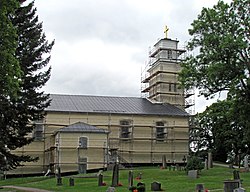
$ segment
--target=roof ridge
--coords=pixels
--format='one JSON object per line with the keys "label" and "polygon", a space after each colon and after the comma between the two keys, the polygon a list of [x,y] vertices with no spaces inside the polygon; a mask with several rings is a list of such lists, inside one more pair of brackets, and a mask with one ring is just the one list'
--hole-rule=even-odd
{"label": "roof ridge", "polygon": [[143,97],[139,97],[138,95],[138,97],[134,96],[120,96],[104,95],[96,95],[80,94],[67,94],[53,93],[49,93],[49,95],[62,96],[75,96],[90,97],[101,97],[116,98],[131,98],[144,99]]}

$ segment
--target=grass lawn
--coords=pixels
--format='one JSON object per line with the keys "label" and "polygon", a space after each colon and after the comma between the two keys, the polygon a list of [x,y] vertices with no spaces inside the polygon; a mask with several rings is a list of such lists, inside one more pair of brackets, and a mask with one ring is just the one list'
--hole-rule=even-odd
{"label": "grass lawn", "polygon": [[[219,192],[223,192],[223,181],[225,180],[232,179],[233,173],[233,169],[223,167],[219,167],[215,166],[214,168],[207,170],[202,170],[199,178],[193,179],[188,178],[185,171],[170,171],[167,169],[162,169],[155,167],[143,167],[137,168],[133,170],[135,178],[139,173],[142,173],[142,177],[141,182],[145,183],[146,187],[146,191],[151,191],[151,183],[154,181],[160,182],[163,190],[170,192],[191,192],[195,191],[196,184],[200,183],[204,184],[205,188],[214,191]],[[75,186],[69,186],[69,177],[63,177],[62,180],[63,186],[56,186],[56,178],[37,177],[19,178],[3,180],[0,181],[0,186],[7,185],[12,185],[28,187],[46,189],[51,191],[55,191],[68,192],[68,191],[77,192],[85,191],[90,192],[98,192],[96,191],[104,192],[111,185],[112,175],[111,171],[103,172],[104,177],[104,181],[107,185],[106,186],[98,187],[98,178],[74,178]],[[120,177],[119,182],[124,185],[115,188],[117,192],[128,192],[128,174],[129,170],[120,170]],[[241,172],[240,176],[243,181],[243,187],[248,191],[250,188],[250,172]],[[134,179],[134,183],[135,185],[139,182]],[[0,189],[1,192],[7,189]],[[86,174],[89,175],[94,175],[92,174]]]}

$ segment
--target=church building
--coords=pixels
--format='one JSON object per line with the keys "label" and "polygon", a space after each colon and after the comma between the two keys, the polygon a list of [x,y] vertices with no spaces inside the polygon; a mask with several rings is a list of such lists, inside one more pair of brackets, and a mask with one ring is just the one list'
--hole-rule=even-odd
{"label": "church building", "polygon": [[52,103],[46,110],[46,116],[41,122],[36,122],[36,128],[31,136],[35,138],[34,142],[14,152],[20,154],[28,154],[35,157],[39,157],[38,161],[25,164],[25,166],[9,172],[9,174],[45,174],[49,171],[54,173],[59,167],[62,173],[75,172],[84,173],[90,170],[106,169],[115,162],[119,162],[123,166],[133,166],[161,164],[163,156],[170,163],[183,163],[183,159],[188,156],[189,144],[189,115],[185,110],[185,97],[184,90],[179,86],[178,79],[178,74],[181,69],[180,65],[181,57],[185,50],[178,48],[178,41],[165,37],[157,42],[150,51],[149,56],[149,63],[147,67],[146,73],[142,78],[142,89],[143,97],[123,97],[76,95],[51,94]]}

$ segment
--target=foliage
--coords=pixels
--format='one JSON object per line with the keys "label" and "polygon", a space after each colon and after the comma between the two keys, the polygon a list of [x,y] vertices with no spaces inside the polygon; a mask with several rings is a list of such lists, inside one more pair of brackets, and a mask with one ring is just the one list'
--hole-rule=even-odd
{"label": "foliage", "polygon": [[[9,18],[13,15],[15,10],[18,6],[18,5],[15,0],[2,0],[0,6],[0,65],[0,95],[1,103],[5,103],[7,101],[11,98],[16,96],[16,93],[19,85],[20,69],[17,58],[15,58],[15,50],[17,46],[16,36],[16,32],[15,28],[11,22]],[[1,104],[1,118],[3,113],[4,108],[3,104]]]}
{"label": "foliage", "polygon": [[206,109],[207,110],[198,116],[199,135],[200,134],[206,137],[206,146],[213,149],[218,159],[224,159],[225,153],[229,153],[232,148],[236,154],[241,150],[249,153],[250,151],[246,151],[250,143],[250,120],[248,116],[250,113],[250,81],[249,77],[250,67],[250,11],[250,0],[234,0],[231,4],[227,4],[220,0],[213,8],[203,8],[197,19],[193,21],[192,26],[189,32],[192,37],[188,44],[188,49],[192,51],[198,49],[199,53],[196,55],[190,55],[182,64],[183,69],[180,75],[180,80],[183,86],[187,89],[194,87],[198,88],[203,96],[208,99],[213,98],[216,94],[227,93],[225,101],[220,101]]}
{"label": "foliage", "polygon": [[[38,23],[38,19],[36,15],[36,9],[32,7],[35,5],[33,2],[25,6],[19,6],[13,7],[12,12],[6,20],[8,21],[9,25],[16,29],[12,32],[14,37],[8,42],[13,43],[8,45],[12,50],[10,52],[17,63],[17,69],[20,69],[20,73],[18,77],[18,85],[15,90],[15,97],[13,97],[9,94],[0,93],[2,99],[5,95],[5,100],[1,99],[1,105],[5,106],[0,108],[2,109],[1,122],[0,148],[2,155],[2,161],[7,161],[8,166],[5,166],[4,169],[13,169],[21,165],[22,162],[28,162],[36,160],[38,158],[27,155],[18,155],[11,152],[14,150],[24,146],[32,142],[34,140],[28,134],[32,133],[36,125],[30,123],[43,118],[44,114],[44,109],[50,104],[49,96],[38,90],[49,80],[51,68],[50,67],[46,68],[46,67],[51,57],[44,57],[50,52],[54,42],[50,43],[50,44],[46,41],[45,36],[42,31],[42,24]],[[7,72],[3,71],[2,74],[8,76],[13,82],[15,78],[11,76]],[[15,87],[11,85],[9,88],[11,91]],[[1,62],[1,67],[5,67],[3,62]],[[11,67],[11,62],[7,62]]]}
{"label": "foliage", "polygon": [[232,105],[234,104],[233,102],[227,99],[227,100],[217,102],[213,104],[209,107],[203,113],[199,114],[200,125],[206,132],[208,131],[211,133],[209,137],[203,138],[210,141],[209,149],[212,149],[214,160],[219,161],[226,162],[228,154],[232,152],[237,156],[239,152],[243,153],[247,153],[248,148],[247,143],[243,140],[244,134],[242,127],[237,123],[237,118],[232,111],[233,109]]}
{"label": "foliage", "polygon": [[192,156],[188,158],[186,168],[187,172],[189,170],[200,170],[204,169],[204,165],[201,160],[201,159],[196,156]]}

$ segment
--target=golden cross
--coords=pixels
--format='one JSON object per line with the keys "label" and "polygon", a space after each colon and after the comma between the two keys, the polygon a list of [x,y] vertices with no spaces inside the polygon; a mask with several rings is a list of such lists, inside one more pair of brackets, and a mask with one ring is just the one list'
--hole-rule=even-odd
{"label": "golden cross", "polygon": [[166,26],[165,25],[165,30],[164,31],[166,39],[167,38],[167,34],[169,30],[170,29]]}

